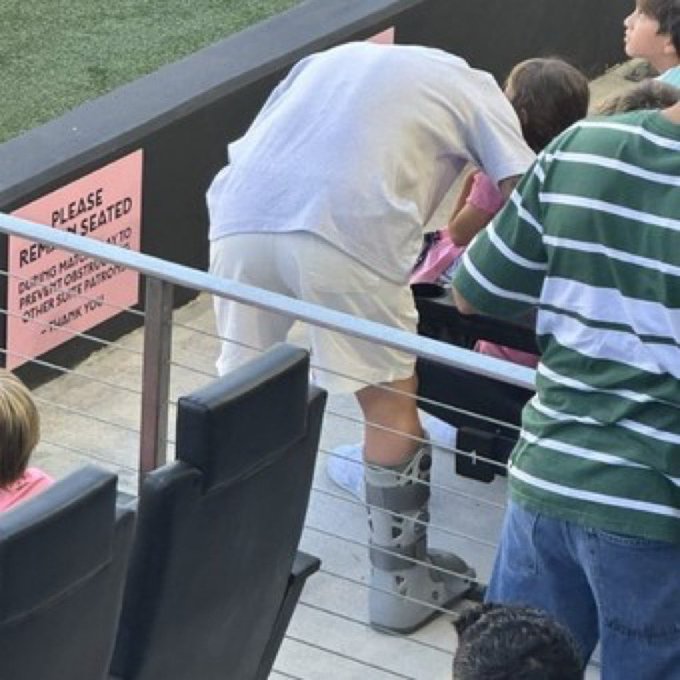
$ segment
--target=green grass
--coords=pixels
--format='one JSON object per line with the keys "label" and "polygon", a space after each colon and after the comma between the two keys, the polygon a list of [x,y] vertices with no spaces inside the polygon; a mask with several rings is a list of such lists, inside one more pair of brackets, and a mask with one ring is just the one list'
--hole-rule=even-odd
{"label": "green grass", "polygon": [[0,142],[58,116],[80,104],[150,72],[267,17],[296,5],[301,0],[0,0],[0,91],[4,93],[0,121]]}

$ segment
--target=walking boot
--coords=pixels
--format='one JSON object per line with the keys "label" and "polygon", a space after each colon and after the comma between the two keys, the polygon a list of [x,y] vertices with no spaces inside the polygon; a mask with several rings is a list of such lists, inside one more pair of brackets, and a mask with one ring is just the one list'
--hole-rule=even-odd
{"label": "walking boot", "polygon": [[427,552],[427,524],[429,520],[430,472],[432,463],[431,446],[428,442],[419,449],[410,461],[395,467],[366,466],[365,479],[370,539],[369,544],[371,568],[369,599],[369,620],[372,627],[404,634],[413,632],[431,620],[475,587],[475,572],[463,559],[454,554]]}

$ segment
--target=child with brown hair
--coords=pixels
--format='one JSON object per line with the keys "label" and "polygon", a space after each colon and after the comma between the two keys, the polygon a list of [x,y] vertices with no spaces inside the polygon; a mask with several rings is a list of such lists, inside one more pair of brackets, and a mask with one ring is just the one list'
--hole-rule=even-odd
{"label": "child with brown hair", "polygon": [[[540,152],[550,141],[572,124],[586,116],[589,103],[589,86],[587,78],[578,69],[561,59],[553,57],[528,59],[517,64],[511,71],[505,83],[504,91],[517,113],[525,140],[536,153]],[[459,246],[466,246],[502,206],[503,201],[495,185],[480,171],[472,175],[468,192],[463,194],[449,222],[448,228],[453,242]]]}
{"label": "child with brown hair", "polygon": [[[586,115],[589,102],[589,91],[588,80],[578,69],[561,59],[553,57],[528,59],[517,64],[511,71],[505,83],[504,91],[517,113],[525,140],[535,152],[539,152],[545,145],[566,128]],[[429,282],[446,284],[450,281],[452,272],[446,272],[457,260],[472,239],[502,207],[504,200],[497,187],[483,172],[475,171],[468,176],[447,227],[440,230],[430,239],[435,245],[435,249],[422,255],[412,274],[411,283]]]}
{"label": "child with brown hair", "polygon": [[28,468],[29,459],[40,438],[40,427],[39,414],[30,392],[20,380],[7,370],[0,369],[0,511],[4,511],[37,494],[50,485],[53,481],[47,474],[36,468]]}
{"label": "child with brown hair", "polygon": [[[504,91],[514,108],[520,121],[524,138],[536,154],[561,132],[587,114],[589,102],[589,86],[587,78],[576,68],[559,57],[528,59],[517,64],[511,71],[505,83]],[[505,203],[503,197],[495,184],[482,171],[475,171],[468,176],[447,227],[440,230],[429,238],[435,243],[418,261],[411,278],[411,283],[434,283],[449,284],[456,266],[466,247],[478,232],[484,228]],[[475,348],[480,352],[532,367],[537,365],[536,355],[480,340]]]}
{"label": "child with brown hair", "polygon": [[[505,83],[505,94],[516,111],[525,139],[534,151],[539,151],[555,136],[572,123],[585,116],[589,102],[588,79],[577,69],[559,58],[535,58],[518,63],[511,71]],[[470,174],[448,226],[425,236],[431,242],[423,250],[411,274],[410,283],[450,283],[453,270],[468,243],[491,219],[502,206],[504,199],[497,186],[482,171]],[[363,491],[363,467],[360,463],[362,444],[349,444],[336,447],[328,460],[327,470],[330,480],[361,499]],[[537,363],[535,355],[502,347],[505,352],[504,358],[533,366]],[[485,351],[491,353],[496,346],[488,342]]]}

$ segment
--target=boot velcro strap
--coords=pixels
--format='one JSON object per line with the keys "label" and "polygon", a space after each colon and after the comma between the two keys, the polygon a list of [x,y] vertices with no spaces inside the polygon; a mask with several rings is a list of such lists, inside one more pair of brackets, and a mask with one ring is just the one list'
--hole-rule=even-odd
{"label": "boot velcro strap", "polygon": [[400,513],[419,509],[429,500],[430,494],[429,486],[424,483],[414,483],[401,486],[374,486],[367,481],[365,487],[365,494],[366,502],[371,506],[393,512]]}
{"label": "boot velcro strap", "polygon": [[388,547],[382,547],[371,543],[369,549],[369,555],[372,566],[383,571],[397,571],[412,568],[415,564],[414,560],[423,561],[427,558],[426,537],[422,536],[423,537],[414,543],[401,547],[392,546]]}

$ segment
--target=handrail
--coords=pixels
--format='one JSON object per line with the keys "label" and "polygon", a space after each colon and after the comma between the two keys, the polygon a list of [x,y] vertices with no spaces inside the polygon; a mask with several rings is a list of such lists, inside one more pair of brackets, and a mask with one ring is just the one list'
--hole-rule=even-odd
{"label": "handrail", "polygon": [[534,370],[418,335],[344,313],[230,280],[221,279],[208,273],[93,239],[42,225],[0,212],[0,232],[74,252],[113,264],[124,266],[160,280],[187,288],[223,297],[295,318],[325,328],[341,332],[457,368],[534,391]]}

